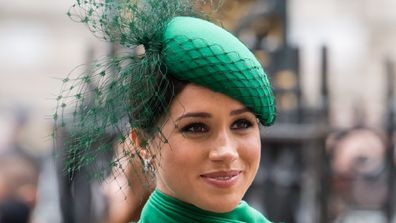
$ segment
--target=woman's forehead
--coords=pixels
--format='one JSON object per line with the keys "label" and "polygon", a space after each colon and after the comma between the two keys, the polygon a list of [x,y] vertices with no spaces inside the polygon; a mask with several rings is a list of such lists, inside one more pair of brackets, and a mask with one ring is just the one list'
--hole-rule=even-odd
{"label": "woman's forehead", "polygon": [[247,107],[240,102],[222,93],[216,92],[208,88],[195,84],[191,83],[186,86],[174,99],[171,105],[170,110],[171,114],[182,114],[188,112],[213,112],[232,111],[238,109],[242,109]]}

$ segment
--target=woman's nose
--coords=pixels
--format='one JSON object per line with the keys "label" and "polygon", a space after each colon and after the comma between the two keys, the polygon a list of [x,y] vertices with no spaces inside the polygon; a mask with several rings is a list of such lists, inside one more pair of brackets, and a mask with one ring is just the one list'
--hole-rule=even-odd
{"label": "woman's nose", "polygon": [[219,133],[215,139],[214,138],[215,141],[209,153],[209,159],[213,161],[226,162],[231,162],[235,160],[239,157],[237,145],[236,141],[233,138],[227,131],[222,131],[224,132]]}

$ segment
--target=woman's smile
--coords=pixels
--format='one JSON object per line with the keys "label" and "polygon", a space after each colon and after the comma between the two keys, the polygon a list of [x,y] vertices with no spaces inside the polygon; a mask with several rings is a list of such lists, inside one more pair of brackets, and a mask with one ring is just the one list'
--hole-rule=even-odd
{"label": "woman's smile", "polygon": [[209,184],[219,188],[227,188],[231,187],[237,183],[240,178],[242,171],[236,170],[226,170],[224,171],[215,171],[200,175],[200,176],[203,180]]}

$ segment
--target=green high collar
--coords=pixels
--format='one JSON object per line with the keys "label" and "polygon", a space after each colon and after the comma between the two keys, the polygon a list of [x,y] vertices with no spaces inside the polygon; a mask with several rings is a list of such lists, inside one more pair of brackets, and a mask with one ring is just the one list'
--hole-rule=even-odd
{"label": "green high collar", "polygon": [[253,208],[248,205],[245,201],[241,201],[239,205],[232,211],[224,213],[217,213],[204,210],[193,205],[189,204],[167,195],[156,189],[151,195],[142,211],[141,218],[138,222],[141,223],[159,223],[157,222],[166,223],[271,223],[263,215]]}

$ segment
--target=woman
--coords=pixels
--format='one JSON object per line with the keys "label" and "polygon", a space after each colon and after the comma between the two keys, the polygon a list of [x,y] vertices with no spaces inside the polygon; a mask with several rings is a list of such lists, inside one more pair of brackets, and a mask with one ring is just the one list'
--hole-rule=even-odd
{"label": "woman", "polygon": [[[65,90],[59,98],[59,108],[54,116],[59,128],[71,125],[70,129],[83,129],[84,134],[75,141],[68,143],[68,171],[77,171],[83,166],[95,164],[96,156],[112,147],[103,137],[110,132],[118,136],[120,144],[125,145],[119,157],[111,162],[111,166],[123,166],[126,161],[134,171],[144,170],[144,179],[129,181],[131,188],[151,185],[154,178],[156,187],[143,208],[139,222],[268,222],[265,217],[241,200],[256,175],[260,158],[260,144],[259,124],[270,126],[275,120],[274,99],[268,79],[260,64],[251,52],[234,36],[220,27],[199,17],[206,17],[197,11],[194,1],[184,0],[173,0],[161,1],[133,1],[77,2],[73,8],[72,19],[76,14],[81,22],[87,23],[94,33],[128,48],[143,47],[145,52],[137,55],[130,52],[97,63],[90,74],[83,74],[76,78],[65,78]],[[75,104],[72,119],[66,119],[65,111],[70,103]],[[103,171],[93,171],[96,176],[103,177]],[[92,86],[93,82],[96,86],[87,89],[83,86]]]}

